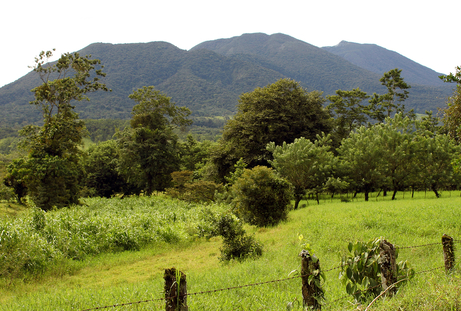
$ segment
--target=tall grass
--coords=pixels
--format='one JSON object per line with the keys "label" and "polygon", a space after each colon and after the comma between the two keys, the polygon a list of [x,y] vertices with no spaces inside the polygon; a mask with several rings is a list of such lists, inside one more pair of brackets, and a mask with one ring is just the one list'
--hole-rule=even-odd
{"label": "tall grass", "polygon": [[192,238],[198,233],[197,228],[207,226],[203,222],[201,215],[211,210],[215,213],[223,212],[227,207],[222,205],[214,205],[207,207],[169,199],[162,197],[136,197],[124,200],[116,199],[87,199],[85,206],[75,206],[46,213],[36,208],[32,208],[21,216],[13,219],[7,218],[0,220],[0,276],[10,278],[38,276],[55,266],[69,260],[82,260],[88,257],[104,253],[110,253],[124,251],[137,251],[149,245],[153,246],[165,243],[171,243],[175,244]]}
{"label": "tall grass", "polygon": [[[310,203],[305,208],[290,212],[288,221],[276,227],[264,228],[246,227],[247,232],[252,233],[264,244],[265,252],[261,258],[242,262],[218,263],[220,239],[201,240],[160,252],[154,252],[149,243],[140,250],[98,256],[97,260],[72,275],[46,278],[20,286],[16,289],[4,285],[5,292],[0,310],[67,310],[80,309],[146,300],[154,301],[120,307],[115,310],[163,310],[163,302],[157,299],[163,296],[163,269],[175,266],[187,274],[188,292],[191,293],[231,287],[286,278],[294,270],[300,270],[300,259],[298,255],[302,248],[301,243],[308,243],[320,259],[321,268],[325,270],[339,266],[341,255],[346,254],[348,242],[365,241],[381,236],[398,246],[412,246],[441,242],[441,236],[445,233],[461,240],[461,198],[455,196],[438,199],[424,198],[424,194],[419,194],[419,198],[391,201],[357,201],[346,203],[324,200],[319,205]],[[292,303],[296,310],[302,310],[301,279],[289,280],[198,295],[188,297],[189,310],[286,310],[287,304]],[[457,310],[461,308],[461,284],[459,272],[446,276],[442,268],[426,273],[419,273],[392,298],[382,298],[372,305],[372,310]],[[399,260],[407,260],[417,273],[444,265],[441,243],[439,245],[404,249],[400,249]],[[326,303],[323,310],[363,310],[366,306],[357,306],[347,295],[344,287],[338,279],[339,268],[326,273],[325,289]],[[177,207],[163,210],[170,218],[175,210],[177,223],[182,219],[199,221],[200,216],[187,214],[193,209]],[[114,218],[130,207],[126,204],[124,208],[116,208],[109,213]],[[184,233],[197,226],[184,221],[182,225]],[[152,198],[141,198],[145,206],[157,202]],[[88,202],[89,209],[101,210],[96,207],[99,201]],[[171,224],[171,218],[162,224]],[[303,240],[298,239],[301,233]]]}

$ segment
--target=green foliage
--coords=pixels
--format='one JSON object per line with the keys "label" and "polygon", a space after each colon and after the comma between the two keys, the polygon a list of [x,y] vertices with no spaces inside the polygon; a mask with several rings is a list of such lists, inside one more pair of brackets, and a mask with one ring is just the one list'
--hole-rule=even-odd
{"label": "green foliage", "polygon": [[[402,70],[396,68],[384,73],[383,77],[380,80],[381,84],[386,87],[388,92],[386,94],[380,95],[374,93],[372,97],[369,101],[370,105],[365,108],[366,113],[373,119],[379,122],[384,122],[386,117],[392,117],[396,113],[405,113],[405,106],[403,103],[408,97],[409,92],[406,90],[411,87],[405,83],[403,78],[401,75]],[[411,110],[408,115],[413,117],[413,111]]]}
{"label": "green foliage", "polygon": [[329,136],[323,136],[318,135],[317,139],[314,143],[304,137],[298,138],[291,144],[284,143],[280,146],[276,146],[273,142],[267,145],[267,150],[272,152],[274,160],[269,162],[274,168],[294,186],[295,205],[296,210],[300,201],[304,196],[307,189],[314,194],[319,202],[318,195],[325,190],[326,184],[330,178],[332,178],[337,168],[338,160],[330,150],[330,141]]}
{"label": "green foliage", "polygon": [[434,192],[437,197],[441,197],[439,191],[441,187],[459,183],[459,160],[458,155],[460,151],[460,146],[455,144],[453,140],[447,135],[439,134],[432,137],[424,136],[415,136],[415,142],[416,146],[415,150],[415,165],[418,169],[414,176],[417,185],[422,185],[425,189],[428,188]]}
{"label": "green foliage", "polygon": [[346,139],[344,139],[338,151],[342,167],[342,174],[348,179],[345,181],[350,182],[352,188],[358,191],[363,191],[365,194],[365,200],[368,201],[368,195],[373,189],[378,188],[384,183],[384,177],[381,170],[383,163],[386,159],[382,158],[382,137],[377,134],[378,127],[367,128],[363,126],[354,132]]}
{"label": "green foliage", "polygon": [[119,135],[120,167],[120,172],[129,183],[135,185],[135,194],[144,191],[149,194],[156,190],[163,190],[170,185],[171,173],[178,170],[180,165],[178,139],[172,130],[176,127],[183,128],[192,122],[186,118],[190,113],[189,109],[176,107],[174,103],[170,102],[170,98],[150,86],[139,89],[129,96],[138,103],[133,108],[133,116],[131,122],[131,129],[126,129]]}
{"label": "green foliage", "polygon": [[256,88],[253,92],[241,94],[239,101],[238,111],[234,118],[226,123],[223,134],[222,147],[215,156],[213,160],[220,171],[219,177],[223,178],[241,157],[251,167],[258,165],[266,165],[272,158],[270,152],[266,150],[266,145],[271,142],[280,145],[284,142],[291,143],[297,138],[304,137],[310,140],[315,140],[317,134],[330,132],[331,128],[330,116],[323,106],[324,100],[319,91],[307,92],[299,83],[289,79],[282,79],[263,88]]}
{"label": "green foliage", "polygon": [[235,210],[238,216],[243,218],[246,222],[260,227],[273,226],[286,219],[289,209],[289,204],[292,196],[290,183],[286,180],[280,177],[270,168],[262,166],[258,166],[252,169],[245,169],[243,173],[231,187],[234,197]]}
{"label": "green foliage", "polygon": [[122,130],[127,127],[129,127],[129,120],[111,119],[97,119],[99,120],[91,119],[85,119],[84,122],[89,134],[90,139],[94,142],[101,142],[113,139],[113,137],[118,130]]}
{"label": "green foliage", "polygon": [[215,231],[216,229],[217,234],[223,236],[223,246],[221,249],[221,254],[220,261],[228,261],[234,259],[241,261],[250,258],[260,257],[262,255],[263,249],[262,245],[255,240],[254,236],[247,236],[242,224],[240,221],[231,215],[222,215],[217,221]]}
{"label": "green foliage", "polygon": [[[21,181],[25,183],[31,198],[37,206],[45,210],[49,210],[54,207],[61,207],[71,204],[78,203],[79,190],[79,181],[82,177],[82,169],[79,161],[80,153],[79,147],[82,143],[82,138],[87,134],[83,120],[79,120],[78,114],[74,112],[72,101],[88,100],[87,93],[103,90],[108,91],[107,87],[98,80],[106,75],[100,70],[95,68],[101,64],[98,59],[91,60],[89,56],[81,57],[78,53],[72,54],[68,53],[61,55],[60,59],[53,65],[45,65],[46,61],[52,56],[52,51],[43,52],[36,58],[34,70],[40,77],[42,84],[32,89],[35,99],[31,103],[41,108],[44,123],[41,127],[29,125],[23,128],[20,133],[24,138],[22,147],[29,152],[29,157],[22,162],[14,162],[10,173],[14,173],[15,169],[25,173],[14,176],[15,182],[11,181],[12,186]],[[51,77],[57,78],[51,81]]]}
{"label": "green foliage", "polygon": [[444,126],[449,136],[453,139],[459,144],[461,143],[461,66],[457,66],[455,74],[451,73],[447,76],[440,76],[440,78],[446,82],[453,82],[457,83],[452,95],[448,100],[446,109],[442,109],[443,113],[443,118]]}
{"label": "green foliage", "polygon": [[177,243],[191,239],[196,235],[198,227],[207,227],[207,221],[201,218],[206,209],[211,209],[217,217],[229,208],[224,205],[211,204],[207,207],[197,206],[188,203],[161,197],[134,197],[122,199],[107,199],[99,198],[85,199],[85,205],[45,212],[41,209],[34,207],[15,219],[0,219],[0,277],[8,277],[15,278],[31,275],[39,275],[66,260],[83,260],[89,256],[95,256],[99,254],[132,250],[139,250],[151,244],[160,245],[164,243]]}
{"label": "green foliage", "polygon": [[221,190],[222,186],[210,181],[200,180],[192,180],[193,172],[185,170],[187,171],[173,172],[171,175],[174,186],[173,188],[166,188],[166,194],[174,198],[176,198],[190,202],[211,202],[215,200],[215,193]]}
{"label": "green foliage", "polygon": [[119,155],[117,142],[113,140],[110,140],[91,146],[83,159],[83,167],[85,171],[85,178],[84,183],[90,196],[99,196],[108,198],[117,193],[120,193],[126,186],[126,182],[120,174],[118,170],[119,166]]}
{"label": "green foliage", "polygon": [[[29,170],[25,167],[26,161],[24,158],[14,159],[8,166],[7,169],[7,174],[3,178],[3,183],[6,187],[10,188],[11,192],[16,198],[17,203],[22,204],[23,200],[27,194],[28,190],[27,189],[26,180],[29,173]],[[8,198],[8,192],[5,191],[4,193]]]}
{"label": "green foliage", "polygon": [[331,103],[326,107],[334,117],[334,128],[333,132],[334,136],[338,142],[347,137],[352,131],[361,126],[366,124],[368,117],[364,110],[365,106],[360,103],[371,96],[357,88],[350,91],[337,90],[335,95],[328,96],[326,97]]}
{"label": "green foliage", "polygon": [[442,75],[438,77],[443,80],[445,82],[456,83],[461,84],[461,66],[458,66],[455,68],[456,70],[455,74],[451,73],[448,75]]}
{"label": "green foliage", "polygon": [[[343,257],[341,262],[342,270],[339,277],[346,286],[346,291],[349,295],[353,296],[356,301],[361,302],[368,300],[370,297],[374,298],[381,293],[381,272],[379,263],[380,253],[380,243],[383,238],[379,238],[365,242],[349,243],[348,248],[349,254]],[[414,275],[414,271],[409,267],[408,263],[405,261],[397,264],[396,276],[398,281],[405,279],[410,280]],[[398,248],[395,251],[395,258],[397,261],[398,255]],[[403,283],[399,283],[396,287],[400,287]]]}
{"label": "green foliage", "polygon": [[188,134],[185,141],[180,142],[179,146],[180,150],[180,154],[181,168],[187,170],[194,171],[200,168],[207,160],[209,156],[210,150],[212,143],[211,141],[207,140],[200,142],[194,139],[192,135]]}

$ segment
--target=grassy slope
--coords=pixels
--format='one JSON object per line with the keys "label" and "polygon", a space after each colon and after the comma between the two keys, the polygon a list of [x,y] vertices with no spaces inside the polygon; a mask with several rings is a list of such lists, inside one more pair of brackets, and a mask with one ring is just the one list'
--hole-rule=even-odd
{"label": "grassy slope", "polygon": [[[163,289],[162,275],[165,268],[176,266],[187,274],[189,293],[286,278],[291,271],[299,268],[300,261],[297,255],[301,249],[298,234],[302,234],[320,259],[323,270],[337,266],[350,241],[365,240],[383,236],[396,245],[408,246],[439,242],[442,234],[446,233],[457,239],[461,239],[461,198],[455,196],[437,199],[428,194],[426,200],[422,193],[419,198],[402,200],[402,196],[396,201],[357,201],[346,203],[324,201],[318,206],[310,202],[308,207],[290,213],[288,221],[274,228],[246,228],[265,244],[265,254],[259,260],[224,264],[218,262],[220,241],[217,237],[209,241],[199,240],[176,246],[166,245],[160,248],[106,255],[76,263],[72,266],[64,267],[71,272],[60,278],[46,277],[31,283],[1,284],[0,310],[61,310],[82,309],[128,302],[161,298]],[[284,310],[289,301],[302,301],[300,279],[286,281],[208,294],[189,296],[188,303],[191,310]],[[380,300],[373,305],[373,310],[455,310],[461,308],[461,281],[457,273],[448,279],[440,269],[431,272],[418,274],[412,282],[401,290],[395,298]],[[440,245],[420,248],[402,249],[398,260],[408,260],[416,272],[443,266],[443,256]],[[335,300],[345,296],[345,291],[338,279],[338,269],[327,273],[325,286],[327,303],[323,310],[356,309],[349,299]],[[162,310],[163,301],[156,301],[120,307],[116,310]]]}

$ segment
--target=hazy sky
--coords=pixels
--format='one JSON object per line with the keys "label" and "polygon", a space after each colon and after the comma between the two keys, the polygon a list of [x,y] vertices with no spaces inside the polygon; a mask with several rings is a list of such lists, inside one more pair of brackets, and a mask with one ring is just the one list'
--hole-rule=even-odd
{"label": "hazy sky", "polygon": [[455,67],[461,65],[461,45],[459,25],[460,0],[419,1],[413,0],[350,0],[258,1],[176,0],[150,1],[132,0],[128,1],[86,0],[73,1],[61,0],[38,1],[34,0],[3,0],[0,5],[0,87],[12,82],[26,74],[40,51],[56,48],[56,55],[79,50],[94,42],[115,43],[126,43],[164,41],[186,50],[204,41],[233,37],[246,33],[262,32],[268,34],[283,33],[319,47],[336,45],[342,40],[359,43],[373,43],[394,51],[438,72],[447,73],[455,71]]}

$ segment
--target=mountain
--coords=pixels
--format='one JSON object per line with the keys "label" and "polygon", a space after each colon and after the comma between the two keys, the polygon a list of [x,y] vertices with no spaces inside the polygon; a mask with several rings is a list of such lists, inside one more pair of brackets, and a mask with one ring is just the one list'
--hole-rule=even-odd
{"label": "mountain", "polygon": [[344,41],[341,41],[338,45],[327,47],[322,47],[322,49],[341,57],[355,65],[367,70],[381,75],[383,73],[395,68],[400,68],[407,83],[429,86],[446,86],[442,80],[437,77],[443,74],[438,73],[431,69],[417,63],[407,58],[396,52],[388,50],[375,44],[361,44]]}
{"label": "mountain", "polygon": [[[289,77],[298,81],[309,90],[315,89],[323,91],[325,95],[333,94],[338,89],[348,90],[359,87],[371,95],[374,92],[381,94],[386,91],[379,81],[385,71],[396,68],[402,69],[402,77],[411,85],[410,96],[405,102],[406,107],[418,113],[424,113],[426,109],[436,111],[438,107],[446,106],[446,100],[452,91],[452,86],[442,83],[436,72],[414,62],[396,53],[377,46],[377,49],[364,49],[361,56],[356,57],[357,63],[352,62],[341,54],[337,55],[326,48],[319,48],[304,42],[283,34],[268,35],[260,33],[256,33],[225,39],[203,42],[190,50],[207,49],[225,56],[253,62],[280,72]],[[341,44],[349,47],[360,44],[349,45],[345,43]],[[365,60],[361,63],[357,62],[360,57]]]}
{"label": "mountain", "polygon": [[[385,70],[381,70],[373,59],[363,64],[356,64],[342,56],[283,34],[268,35],[260,33],[254,33],[231,38],[203,42],[188,51],[182,50],[167,42],[157,42],[130,44],[116,44],[94,43],[77,52],[83,55],[91,54],[93,58],[100,59],[108,76],[103,80],[113,92],[98,92],[89,95],[91,101],[83,101],[76,104],[76,109],[81,118],[101,119],[99,118],[129,119],[134,102],[127,97],[138,88],[152,85],[172,98],[177,105],[190,107],[194,116],[230,116],[235,113],[239,95],[269,84],[286,77],[299,81],[305,89],[323,91],[324,95],[333,94],[338,89],[348,90],[359,87],[370,94],[374,92],[381,93],[386,91],[379,81]],[[30,90],[41,83],[40,78],[33,71],[13,83],[0,88],[0,125],[19,126],[39,122],[41,118],[40,112],[27,103],[33,98]],[[416,64],[402,72],[403,77],[412,86],[406,106],[422,113],[427,109],[433,110],[445,105],[445,99],[452,93],[448,86],[422,81],[413,85],[410,80],[417,76],[433,75],[432,73],[416,71],[424,66]],[[395,53],[378,47],[386,67],[391,69],[397,67],[396,59],[388,55]]]}
{"label": "mountain", "polygon": [[384,90],[379,82],[380,76],[372,72],[363,69],[337,56],[322,49],[284,34],[278,34],[268,35],[260,33],[246,34],[237,37],[204,42],[192,48],[191,51],[204,49],[213,51],[227,57],[255,63],[279,72],[286,76],[298,81],[309,90],[319,90],[327,94],[332,94],[338,89],[351,89],[359,86],[368,91]]}
{"label": "mountain", "polygon": [[[134,44],[110,44],[98,43],[92,44],[78,52],[82,55],[92,55],[92,58],[100,59],[104,67],[103,71],[108,75],[103,81],[113,92],[98,92],[89,94],[90,101],[83,101],[76,104],[76,110],[83,119],[89,118],[94,119],[104,118],[121,119],[127,119],[131,117],[131,111],[135,102],[129,99],[128,95],[138,88],[152,85],[169,96],[180,106],[186,106],[190,108],[195,116],[208,115],[228,116],[234,114],[238,97],[241,93],[250,91],[257,87],[272,83],[284,77],[281,73],[262,67],[256,64],[228,58],[208,50],[190,51],[182,50],[169,43],[163,42],[153,42]],[[0,123],[7,125],[22,125],[40,121],[40,113],[28,104],[33,98],[30,90],[41,83],[40,78],[32,71],[22,78],[0,89]]]}

